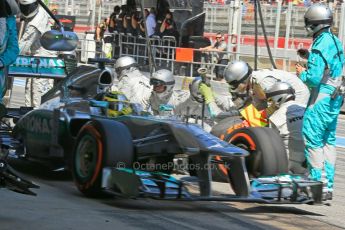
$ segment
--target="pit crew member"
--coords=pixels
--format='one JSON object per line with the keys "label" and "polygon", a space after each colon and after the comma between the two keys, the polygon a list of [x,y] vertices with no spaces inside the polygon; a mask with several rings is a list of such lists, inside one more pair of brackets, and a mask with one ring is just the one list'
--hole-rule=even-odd
{"label": "pit crew member", "polygon": [[123,92],[130,102],[135,104],[139,104],[143,110],[149,107],[149,100],[152,90],[149,78],[142,74],[138,68],[137,69],[138,64],[133,58],[128,56],[125,56],[118,59],[115,64],[115,69],[117,76],[118,83],[114,82],[112,87],[112,91],[118,91]]}
{"label": "pit crew member", "polygon": [[343,100],[343,96],[339,89],[342,84],[342,77],[344,61],[344,54],[343,45],[337,37],[333,35],[330,29],[333,21],[333,16],[331,10],[325,4],[317,3],[309,7],[304,16],[305,22],[305,27],[309,35],[313,37],[313,41],[306,68],[300,65],[296,65],[296,71],[300,78],[311,90],[311,96],[304,117],[302,130],[305,142],[305,153],[311,179],[320,181],[324,181],[326,186],[324,187],[325,199],[332,199],[332,195],[334,182],[336,154],[336,139],[335,134],[336,132],[337,120]]}
{"label": "pit crew member", "polygon": [[18,6],[15,0],[0,0],[0,60],[0,103],[2,103],[3,98],[6,92],[7,86],[7,67],[15,61],[17,56],[19,52],[17,36],[16,25],[16,20],[14,16],[19,12]]}
{"label": "pit crew member", "polygon": [[296,174],[305,174],[307,171],[306,167],[304,167],[305,158],[304,153],[304,143],[302,135],[302,125],[303,117],[305,110],[305,105],[295,101],[295,93],[293,88],[289,83],[278,81],[271,87],[266,91],[266,97],[271,103],[275,103],[277,109],[273,113],[269,118],[269,126],[278,131],[284,143],[286,150],[288,154],[289,164],[289,172]]}
{"label": "pit crew member", "polygon": [[258,106],[258,109],[263,109],[259,107],[265,107],[265,91],[278,81],[283,81],[289,83],[293,87],[295,91],[296,101],[305,105],[307,104],[310,94],[308,88],[293,74],[289,72],[281,70],[275,69],[265,69],[254,71],[252,69],[246,62],[240,61],[233,61],[226,67],[224,75],[226,80],[230,86],[231,92],[233,96],[245,94],[249,93],[254,104]]}
{"label": "pit crew member", "polygon": [[149,104],[154,115],[173,115],[175,112],[176,106],[187,100],[189,97],[188,91],[174,90],[175,83],[175,79],[171,71],[165,69],[161,69],[153,73],[150,79],[150,83],[153,87],[152,93],[149,99]]}
{"label": "pit crew member", "polygon": [[[45,32],[50,30],[49,17],[48,13],[38,4],[37,0],[19,0],[19,6],[23,17],[24,17],[26,24],[25,30],[22,37],[19,41],[20,55],[45,56],[55,56],[58,55],[54,52],[46,50],[42,47],[41,48],[40,39]],[[26,82],[25,93],[25,106],[31,106],[37,108],[41,103],[41,96],[49,90],[53,85],[53,81],[49,79],[28,78]]]}

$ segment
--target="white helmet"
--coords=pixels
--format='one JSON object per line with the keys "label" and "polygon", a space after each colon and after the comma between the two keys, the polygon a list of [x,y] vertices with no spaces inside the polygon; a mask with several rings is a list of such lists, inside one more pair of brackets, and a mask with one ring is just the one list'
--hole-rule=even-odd
{"label": "white helmet", "polygon": [[153,73],[150,80],[150,84],[154,86],[160,85],[164,85],[165,86],[165,90],[162,92],[161,93],[153,92],[158,98],[163,99],[167,99],[172,94],[175,83],[175,79],[172,72],[169,70],[165,69],[161,69]]}
{"label": "white helmet", "polygon": [[126,70],[132,67],[137,67],[138,65],[134,58],[133,58],[129,56],[126,56],[118,58],[115,64],[115,68],[116,72],[118,75],[119,76],[123,70]]}
{"label": "white helmet", "polygon": [[38,13],[38,4],[37,0],[19,0],[19,4],[20,10],[24,18],[30,18],[34,16]]}
{"label": "white helmet", "polygon": [[227,83],[231,85],[231,88],[237,88],[238,85],[243,82],[249,77],[252,72],[252,71],[251,67],[245,62],[240,60],[238,61],[233,61],[231,62],[225,67],[224,72],[224,76]]}
{"label": "white helmet", "polygon": [[324,4],[320,3],[316,3],[309,7],[306,12],[304,16],[305,23],[305,27],[308,33],[308,35],[313,35],[319,31],[324,28],[330,27],[332,25],[333,19],[332,11],[329,8],[329,7]]}
{"label": "white helmet", "polygon": [[275,104],[279,106],[287,101],[296,99],[295,98],[295,92],[291,85],[285,82],[284,82],[279,81],[274,84],[273,84],[271,88],[270,88],[265,92],[266,94],[266,98],[269,99],[273,100],[275,103]]}

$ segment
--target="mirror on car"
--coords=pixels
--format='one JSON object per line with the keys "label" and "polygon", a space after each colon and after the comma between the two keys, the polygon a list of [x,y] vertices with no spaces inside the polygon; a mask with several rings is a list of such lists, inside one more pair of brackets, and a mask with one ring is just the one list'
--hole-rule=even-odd
{"label": "mirror on car", "polygon": [[74,32],[66,31],[51,30],[46,32],[42,35],[42,36],[40,40],[41,44],[45,49],[55,51],[70,51],[74,50],[77,46],[78,42],[78,37]]}

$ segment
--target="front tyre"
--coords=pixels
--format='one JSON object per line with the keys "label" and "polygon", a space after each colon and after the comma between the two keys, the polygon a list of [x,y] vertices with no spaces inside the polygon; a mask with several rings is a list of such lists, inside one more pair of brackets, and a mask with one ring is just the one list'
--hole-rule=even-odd
{"label": "front tyre", "polygon": [[119,164],[124,167],[132,167],[134,157],[133,152],[133,147],[132,138],[126,126],[121,123],[110,120],[104,119],[102,120],[94,120],[89,122],[83,126],[78,135],[72,158],[72,174],[76,185],[83,194],[89,197],[101,197],[105,195],[101,188],[102,176],[102,171],[104,167],[115,167]]}
{"label": "front tyre", "polygon": [[252,177],[265,176],[276,175],[281,174],[288,173],[288,159],[285,147],[283,142],[281,138],[277,132],[270,128],[257,128],[252,127],[248,128],[244,128],[238,129],[229,134],[224,140],[239,147],[243,148],[249,151],[250,155],[246,159],[246,164],[248,172]]}

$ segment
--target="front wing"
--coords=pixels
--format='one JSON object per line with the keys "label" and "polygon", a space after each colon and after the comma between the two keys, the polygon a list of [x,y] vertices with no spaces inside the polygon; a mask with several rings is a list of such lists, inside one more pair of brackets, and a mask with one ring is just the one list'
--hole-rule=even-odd
{"label": "front wing", "polygon": [[298,176],[289,175],[285,175],[270,177],[266,177],[255,179],[251,182],[251,190],[249,196],[239,196],[228,194],[218,194],[206,196],[200,196],[194,192],[190,192],[187,186],[188,182],[176,179],[170,175],[161,173],[141,171],[123,168],[104,168],[103,173],[102,188],[106,191],[121,196],[129,198],[148,197],[158,199],[188,201],[221,201],[244,202],[262,203],[271,204],[322,204],[322,183]]}

